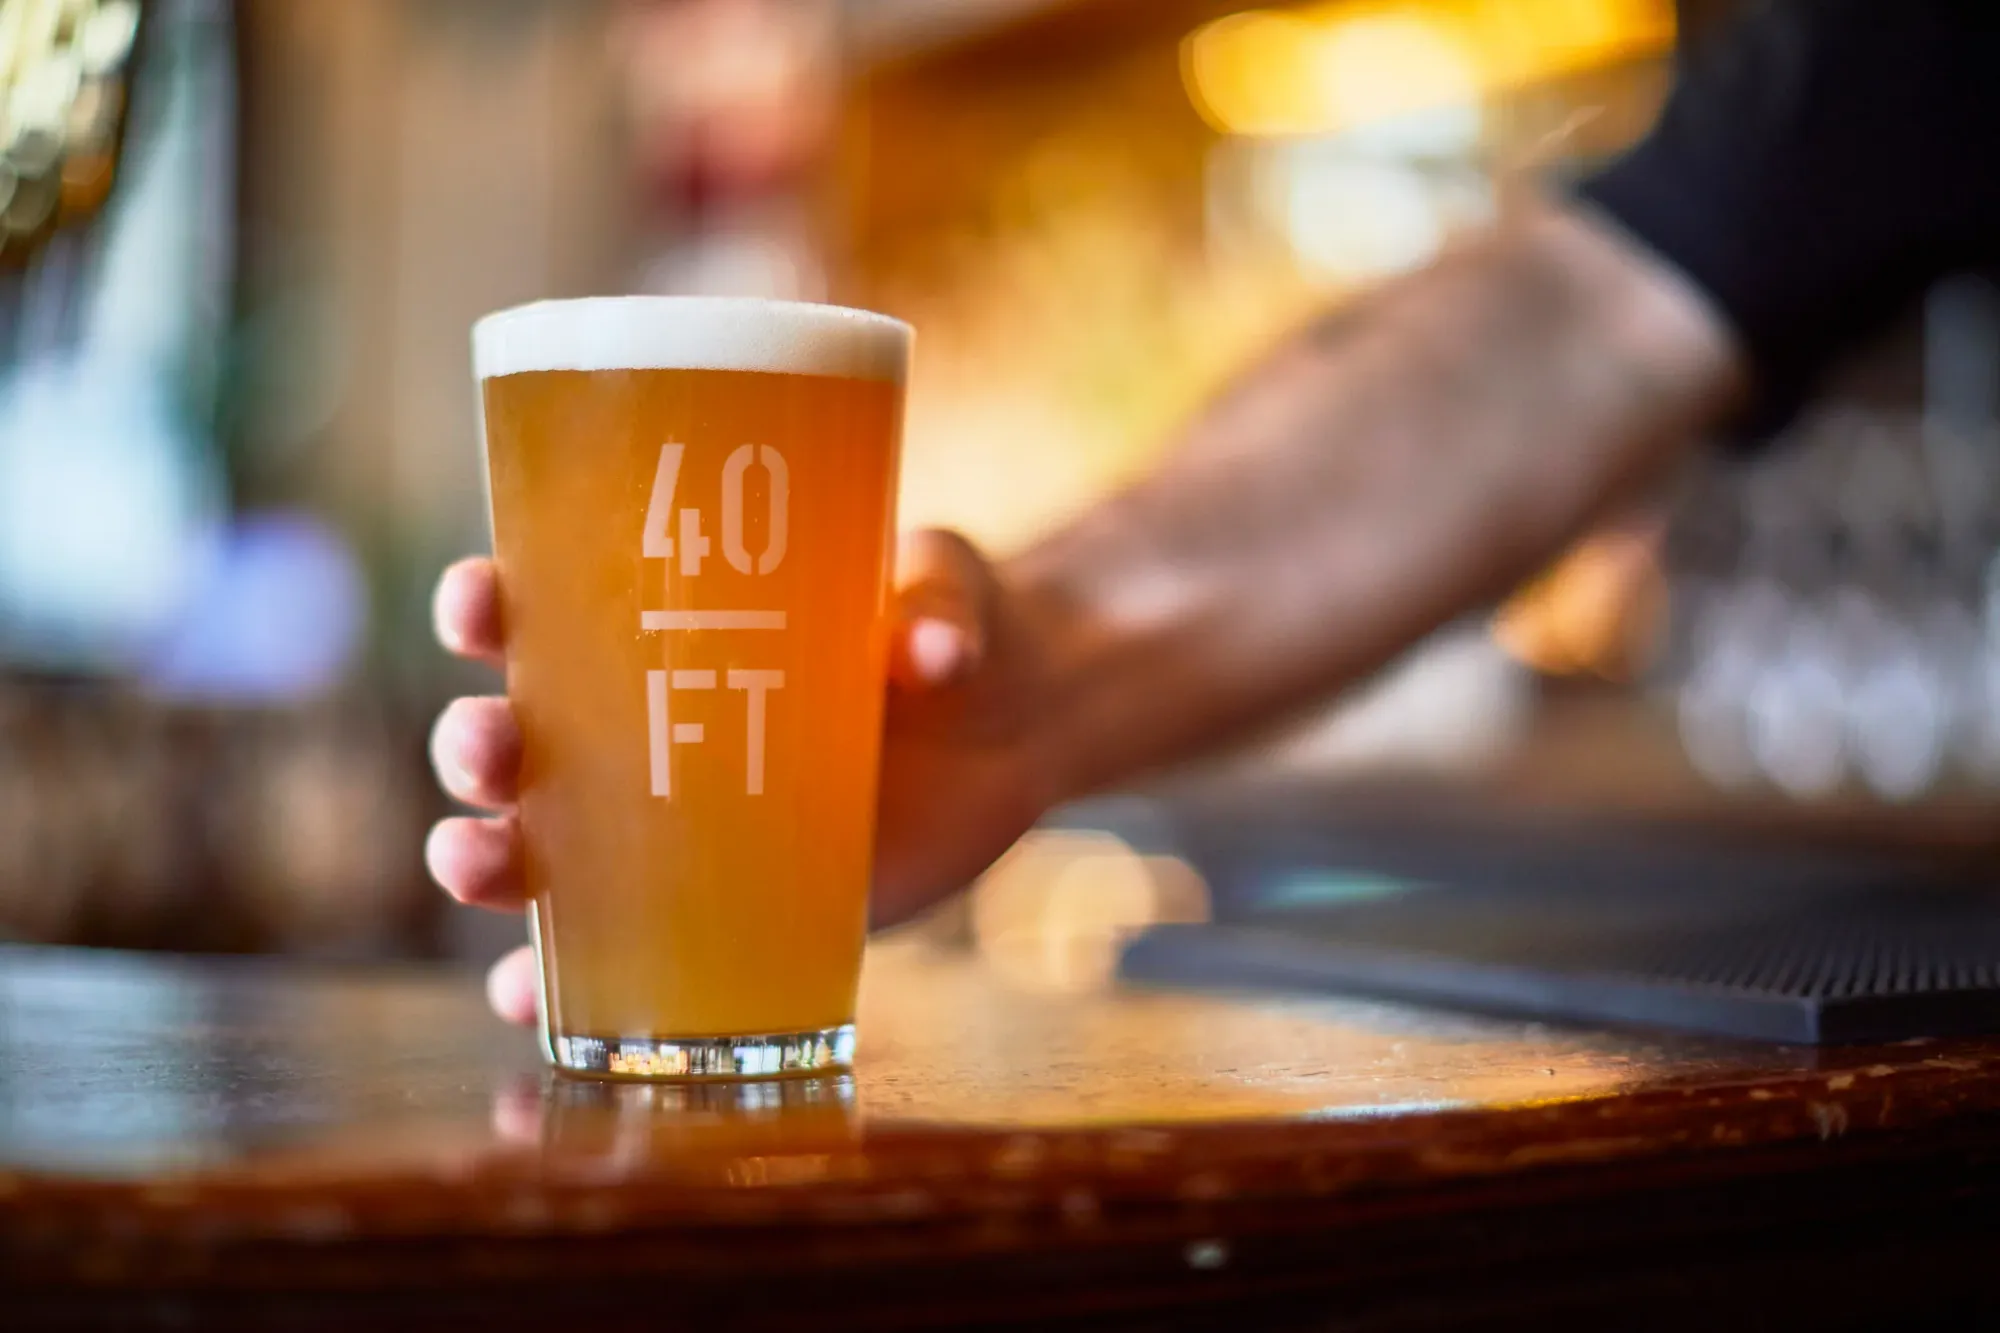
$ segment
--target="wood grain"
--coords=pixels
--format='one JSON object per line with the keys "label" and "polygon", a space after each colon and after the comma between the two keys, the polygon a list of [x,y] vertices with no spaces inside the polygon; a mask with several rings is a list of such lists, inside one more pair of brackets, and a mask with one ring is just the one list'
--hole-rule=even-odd
{"label": "wood grain", "polygon": [[536,1325],[586,1315],[593,1324],[853,1327],[1090,1324],[1378,1327],[1619,1316],[1621,1323],[1847,1321],[1972,1299],[2000,1180],[2000,1042],[1820,1052],[1553,1029],[1362,1003],[1117,992],[1065,995],[1019,989],[968,955],[893,944],[872,956],[862,1009],[862,1063],[852,1080],[685,1087],[576,1083],[543,1074],[528,1039],[485,1016],[472,978],[415,973],[306,971],[274,964],[0,949],[0,1324],[127,1327]]}

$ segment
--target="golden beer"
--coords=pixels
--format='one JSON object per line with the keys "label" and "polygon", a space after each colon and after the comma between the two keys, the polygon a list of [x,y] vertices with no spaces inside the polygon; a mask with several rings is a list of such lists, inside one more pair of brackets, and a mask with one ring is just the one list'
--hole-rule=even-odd
{"label": "golden beer", "polygon": [[700,298],[610,298],[526,306],[482,319],[474,334],[508,657],[508,690],[525,742],[519,815],[549,1058],[567,1070],[645,1076],[773,1073],[848,1064],[869,882],[888,636],[888,584],[909,328],[885,317],[796,303]]}

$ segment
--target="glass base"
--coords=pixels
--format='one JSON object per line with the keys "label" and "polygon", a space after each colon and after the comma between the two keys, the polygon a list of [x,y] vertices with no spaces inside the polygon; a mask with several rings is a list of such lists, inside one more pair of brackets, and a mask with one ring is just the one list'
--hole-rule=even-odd
{"label": "glass base", "polygon": [[723,1079],[766,1078],[845,1071],[852,1067],[856,1031],[852,1023],[805,1032],[734,1037],[670,1039],[549,1035],[550,1060],[563,1072],[600,1077],[647,1079]]}

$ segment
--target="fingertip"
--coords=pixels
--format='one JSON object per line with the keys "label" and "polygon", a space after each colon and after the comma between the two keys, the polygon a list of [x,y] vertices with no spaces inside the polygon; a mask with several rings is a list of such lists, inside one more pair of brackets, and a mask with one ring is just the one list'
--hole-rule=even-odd
{"label": "fingertip", "polygon": [[431,876],[448,895],[461,904],[499,911],[519,911],[525,898],[520,871],[520,849],[517,829],[511,819],[486,819],[455,817],[436,823],[425,841],[425,862]]}
{"label": "fingertip", "polygon": [[441,575],[433,599],[433,624],[440,643],[453,654],[498,665],[503,649],[500,615],[500,594],[496,568],[490,558],[470,557],[453,563]]}
{"label": "fingertip", "polygon": [[977,550],[962,536],[950,530],[933,528],[911,530],[899,534],[895,562],[897,587],[906,590],[931,582],[960,588],[969,581],[982,562]]}
{"label": "fingertip", "polygon": [[983,636],[993,587],[990,573],[976,549],[960,535],[946,530],[922,530],[905,534],[899,549],[897,599],[900,628],[895,657],[898,683],[934,687],[971,674],[984,654]]}
{"label": "fingertip", "polygon": [[442,711],[433,730],[430,749],[434,768],[443,787],[452,797],[468,804],[494,809],[510,806],[517,794],[522,742],[510,702],[503,697],[479,696],[455,699]]}
{"label": "fingertip", "polygon": [[936,685],[945,683],[963,670],[969,653],[968,637],[960,627],[937,618],[924,618],[913,623],[907,631],[906,649],[915,680],[925,684]]}
{"label": "fingertip", "polygon": [[537,1020],[539,1009],[539,989],[532,952],[524,947],[507,954],[489,970],[486,987],[489,1004],[495,1013],[504,1020],[519,1025],[533,1025]]}

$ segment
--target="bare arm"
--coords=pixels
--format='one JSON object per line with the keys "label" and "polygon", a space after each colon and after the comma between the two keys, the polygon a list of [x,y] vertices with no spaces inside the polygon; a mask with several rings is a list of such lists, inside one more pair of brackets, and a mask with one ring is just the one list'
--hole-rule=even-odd
{"label": "bare arm", "polygon": [[1055,799],[1082,793],[1217,745],[1370,672],[1443,622],[1494,599],[1534,572],[1608,508],[1650,480],[1741,395],[1743,372],[1727,332],[1693,289],[1603,224],[1573,211],[1531,202],[1500,228],[1303,333],[1197,420],[1163,469],[999,571],[1039,643],[1037,761]]}

